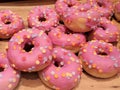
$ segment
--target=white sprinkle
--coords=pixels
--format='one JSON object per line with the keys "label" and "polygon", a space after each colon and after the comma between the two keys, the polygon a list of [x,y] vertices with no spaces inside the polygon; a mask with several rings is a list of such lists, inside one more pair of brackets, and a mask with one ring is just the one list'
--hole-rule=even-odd
{"label": "white sprinkle", "polygon": [[75,75],[77,73],[73,72],[72,71],[72,75]]}
{"label": "white sprinkle", "polygon": [[4,77],[2,76],[4,75],[0,74],[0,78]]}
{"label": "white sprinkle", "polygon": [[71,53],[68,53],[68,56],[72,56]]}
{"label": "white sprinkle", "polygon": [[64,62],[60,62],[60,65],[64,65]]}
{"label": "white sprinkle", "polygon": [[54,75],[56,73],[53,71],[51,71],[51,74]]}
{"label": "white sprinkle", "polygon": [[78,75],[78,79],[80,79],[80,75]]}
{"label": "white sprinkle", "polygon": [[19,74],[15,75],[18,77],[16,78],[20,78],[20,75]]}
{"label": "white sprinkle", "polygon": [[117,62],[116,64],[115,62],[114,67],[116,67],[117,69],[118,65]]}
{"label": "white sprinkle", "polygon": [[93,67],[90,65],[88,65],[88,68],[91,69]]}
{"label": "white sprinkle", "polygon": [[52,56],[50,56],[48,57],[50,61],[52,60]]}

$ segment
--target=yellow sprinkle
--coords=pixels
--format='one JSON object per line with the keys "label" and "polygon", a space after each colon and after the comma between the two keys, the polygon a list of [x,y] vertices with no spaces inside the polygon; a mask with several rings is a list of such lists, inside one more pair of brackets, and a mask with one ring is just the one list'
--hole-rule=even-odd
{"label": "yellow sprinkle", "polygon": [[81,70],[79,66],[78,71],[80,71]]}
{"label": "yellow sprinkle", "polygon": [[101,73],[103,72],[102,69],[99,69],[98,72]]}
{"label": "yellow sprinkle", "polygon": [[8,88],[12,88],[12,84],[10,84],[9,83]]}
{"label": "yellow sprinkle", "polygon": [[65,73],[62,73],[62,77],[65,77]]}
{"label": "yellow sprinkle", "polygon": [[52,50],[52,46],[47,47],[50,49],[48,50]]}
{"label": "yellow sprinkle", "polygon": [[94,51],[94,53],[92,54],[96,55],[98,54]]}
{"label": "yellow sprinkle", "polygon": [[66,73],[66,76],[71,77],[72,77],[72,74],[68,73]]}
{"label": "yellow sprinkle", "polygon": [[54,76],[57,80],[58,76],[56,73]]}
{"label": "yellow sprinkle", "polygon": [[16,82],[16,79],[14,77],[13,82]]}
{"label": "yellow sprinkle", "polygon": [[46,78],[49,82],[50,78],[48,75]]}
{"label": "yellow sprinkle", "polygon": [[92,67],[95,68],[96,68],[96,64],[93,64]]}
{"label": "yellow sprinkle", "polygon": [[13,46],[14,51],[16,48],[16,46]]}
{"label": "yellow sprinkle", "polygon": [[17,36],[17,39],[20,39],[20,36]]}
{"label": "yellow sprinkle", "polygon": [[42,53],[46,53],[46,50],[44,49],[43,48]]}
{"label": "yellow sprinkle", "polygon": [[87,52],[87,50],[85,49],[83,49],[83,52]]}
{"label": "yellow sprinkle", "polygon": [[52,55],[55,60],[56,56],[56,55],[54,54]]}
{"label": "yellow sprinkle", "polygon": [[39,34],[40,37],[43,33],[43,32],[42,30]]}
{"label": "yellow sprinkle", "polygon": [[73,61],[75,61],[75,58],[71,57],[69,58]]}
{"label": "yellow sprinkle", "polygon": [[16,67],[15,64],[12,64],[12,67]]}
{"label": "yellow sprinkle", "polygon": [[39,60],[36,60],[36,63],[37,65],[41,63],[40,62]]}

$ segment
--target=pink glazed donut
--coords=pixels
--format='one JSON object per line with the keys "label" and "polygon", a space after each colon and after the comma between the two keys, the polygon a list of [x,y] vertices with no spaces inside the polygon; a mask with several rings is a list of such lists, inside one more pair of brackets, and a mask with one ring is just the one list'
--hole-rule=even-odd
{"label": "pink glazed donut", "polygon": [[46,6],[36,6],[38,7],[34,7],[30,12],[28,18],[28,23],[29,27],[35,27],[39,29],[49,31],[50,28],[57,25],[59,21],[58,19],[59,17],[54,9]]}
{"label": "pink glazed donut", "polygon": [[101,16],[102,17],[111,18],[111,17],[113,14],[113,4],[109,1],[111,0],[93,0],[93,3],[94,7]]}
{"label": "pink glazed donut", "polygon": [[53,51],[53,58],[54,56],[52,64],[50,64],[47,68],[40,72],[38,72],[40,77],[43,82],[44,83],[51,88],[57,90],[70,90],[72,89],[79,83],[82,72],[82,68],[81,63],[78,57],[73,53],[64,49],[57,47],[58,48],[54,48]]}
{"label": "pink glazed donut", "polygon": [[9,64],[9,62],[6,56],[6,54],[2,53],[0,53],[0,90],[12,90],[18,85],[20,77],[20,72],[13,69]]}
{"label": "pink glazed donut", "polygon": [[103,17],[104,18],[100,18],[100,22],[97,27],[97,28],[94,29],[90,34],[90,35],[89,39],[93,40],[91,39],[98,40],[102,40],[106,42],[117,42],[119,39],[119,31],[117,27],[109,20],[107,18]]}
{"label": "pink glazed donut", "polygon": [[23,29],[23,30],[15,34],[10,40],[8,44],[8,52],[7,50],[8,57],[9,61],[10,59],[11,65],[11,66],[17,69],[18,70],[26,72],[31,72],[40,70],[44,68],[49,65],[52,59],[52,45],[51,41],[48,37],[44,32],[34,28],[30,29],[26,29],[28,30]]}
{"label": "pink glazed donut", "polygon": [[60,13],[57,14],[61,15],[61,18],[67,28],[68,27],[71,31],[76,32],[87,32],[91,30],[91,28],[95,27],[97,25],[99,17],[100,17],[99,13],[97,13],[97,11],[93,8],[92,10],[92,4],[90,1],[89,3],[87,2],[83,4],[77,3],[77,0],[58,0],[56,3],[56,11]]}
{"label": "pink glazed donut", "polygon": [[83,64],[83,69],[88,73],[93,76],[101,78],[108,78],[113,76],[117,74],[120,69],[120,52],[117,48],[112,45],[112,44],[101,41],[94,40],[89,42],[80,50],[79,55],[79,57],[82,58]]}
{"label": "pink glazed donut", "polygon": [[80,4],[77,0],[57,0],[55,4],[55,9],[57,13],[61,16],[63,16],[66,12],[71,10],[71,7],[73,9],[77,9]]}
{"label": "pink glazed donut", "polygon": [[71,31],[63,25],[61,25],[57,27],[52,29],[48,34],[48,35],[50,38],[54,46],[57,46],[65,48],[74,52],[78,52],[81,46],[82,47],[86,41],[86,39],[84,35],[80,33],[68,33]]}
{"label": "pink glazed donut", "polygon": [[117,21],[120,21],[120,1],[116,3],[115,4],[114,9],[115,15],[115,19],[116,17]]}
{"label": "pink glazed donut", "polygon": [[0,12],[0,38],[2,39],[6,39],[10,38],[13,34],[19,31],[24,28],[24,24],[22,18],[16,14],[9,10],[3,10],[1,11]]}

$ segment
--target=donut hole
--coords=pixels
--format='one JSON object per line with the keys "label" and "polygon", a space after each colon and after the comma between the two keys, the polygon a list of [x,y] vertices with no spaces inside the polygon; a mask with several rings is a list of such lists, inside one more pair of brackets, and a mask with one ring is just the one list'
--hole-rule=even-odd
{"label": "donut hole", "polygon": [[104,29],[102,30],[106,30],[106,28],[105,27],[100,25],[100,26],[97,27]]}
{"label": "donut hole", "polygon": [[55,61],[54,64],[55,67],[63,67],[64,65],[64,63],[63,62]]}
{"label": "donut hole", "polygon": [[106,56],[109,55],[105,52],[97,52],[97,54],[102,56]]}
{"label": "donut hole", "polygon": [[42,22],[46,21],[46,18],[44,17],[39,17],[39,21]]}
{"label": "donut hole", "polygon": [[102,3],[98,2],[97,1],[97,5],[100,7],[104,6],[103,5]]}
{"label": "donut hole", "polygon": [[69,8],[73,6],[72,4],[68,4],[68,6]]}
{"label": "donut hole", "polygon": [[6,24],[11,24],[11,20],[6,18],[2,18],[3,23]]}
{"label": "donut hole", "polygon": [[3,72],[4,70],[4,68],[2,67],[0,67],[0,72]]}
{"label": "donut hole", "polygon": [[63,25],[64,25],[64,22],[61,20],[58,22]]}
{"label": "donut hole", "polygon": [[31,48],[34,48],[34,43],[33,45],[31,41],[30,41],[26,43],[25,44],[23,49],[27,52],[29,52],[33,49]]}

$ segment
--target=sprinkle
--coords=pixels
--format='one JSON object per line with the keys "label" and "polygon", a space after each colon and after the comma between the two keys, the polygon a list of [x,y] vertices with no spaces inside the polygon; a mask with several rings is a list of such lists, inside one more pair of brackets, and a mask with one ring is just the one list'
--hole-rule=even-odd
{"label": "sprinkle", "polygon": [[88,65],[88,68],[91,69],[93,67],[90,65]]}
{"label": "sprinkle", "polygon": [[113,61],[117,59],[113,56],[109,57],[112,59],[110,60],[114,60]]}
{"label": "sprinkle", "polygon": [[76,63],[80,63],[80,61],[78,60],[76,60]]}
{"label": "sprinkle", "polygon": [[73,72],[72,71],[72,75],[75,75],[77,73]]}
{"label": "sprinkle", "polygon": [[92,61],[91,59],[89,63],[92,64],[93,63],[93,59]]}
{"label": "sprinkle", "polygon": [[72,54],[70,53],[68,53],[68,56],[72,56]]}
{"label": "sprinkle", "polygon": [[51,71],[51,74],[54,75],[56,73],[53,71]]}
{"label": "sprinkle", "polygon": [[32,34],[31,37],[33,38],[35,38],[39,35],[37,34]]}
{"label": "sprinkle", "polygon": [[117,62],[116,64],[115,62],[114,67],[117,68],[118,66]]}
{"label": "sprinkle", "polygon": [[81,70],[79,66],[78,71],[80,71]]}
{"label": "sprinkle", "polygon": [[12,84],[10,84],[9,83],[8,88],[12,88]]}
{"label": "sprinkle", "polygon": [[83,49],[83,52],[87,52],[87,50],[85,49]]}
{"label": "sprinkle", "polygon": [[75,58],[74,57],[70,57],[71,60],[74,61],[75,61]]}
{"label": "sprinkle", "polygon": [[80,75],[78,75],[78,79],[80,79]]}
{"label": "sprinkle", "polygon": [[15,64],[10,65],[13,67],[16,67]]}
{"label": "sprinkle", "polygon": [[58,76],[57,73],[56,75],[55,73],[54,76],[57,80]]}
{"label": "sprinkle", "polygon": [[52,56],[50,56],[48,57],[50,61],[52,60]]}
{"label": "sprinkle", "polygon": [[38,60],[37,59],[35,63],[38,65],[40,64],[40,61]]}
{"label": "sprinkle", "polygon": [[61,64],[63,67],[64,63],[65,62],[60,62],[60,66]]}
{"label": "sprinkle", "polygon": [[99,69],[98,72],[101,73],[103,72],[102,69]]}
{"label": "sprinkle", "polygon": [[19,74],[15,75],[18,77],[16,78],[20,78],[20,75]]}
{"label": "sprinkle", "polygon": [[77,79],[75,79],[74,82],[77,82]]}
{"label": "sprinkle", "polygon": [[50,77],[48,76],[46,78],[48,82],[50,79]]}
{"label": "sprinkle", "polygon": [[96,64],[93,64],[92,67],[95,68],[96,68]]}
{"label": "sprinkle", "polygon": [[62,73],[62,77],[65,77],[65,73]]}

